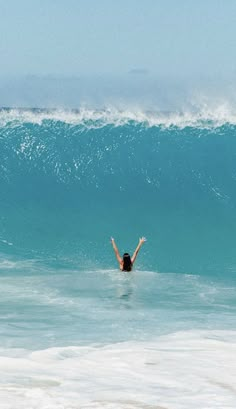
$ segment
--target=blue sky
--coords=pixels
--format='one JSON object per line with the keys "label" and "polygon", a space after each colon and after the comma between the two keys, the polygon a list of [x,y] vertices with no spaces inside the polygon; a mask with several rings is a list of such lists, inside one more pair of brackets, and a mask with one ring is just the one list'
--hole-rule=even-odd
{"label": "blue sky", "polygon": [[74,76],[84,74],[124,74],[136,69],[145,70],[153,75],[181,76],[188,75],[201,75],[210,73],[224,75],[232,74],[236,68],[236,0],[118,0],[42,0],[38,1],[32,0],[0,0],[0,48],[1,62],[0,75],[57,75]]}
{"label": "blue sky", "polygon": [[[86,99],[90,95],[92,99],[101,100],[101,95],[112,93],[119,99],[129,93],[142,99],[144,90],[150,96],[151,91],[155,94],[167,94],[163,89],[163,83],[167,82],[171,88],[173,83],[197,81],[228,80],[235,82],[236,76],[236,0],[82,0],[0,0],[0,53],[1,57],[0,76],[0,105],[37,105],[40,100],[52,105],[57,101],[67,104],[77,105],[79,99]],[[38,94],[38,100],[33,97]]]}

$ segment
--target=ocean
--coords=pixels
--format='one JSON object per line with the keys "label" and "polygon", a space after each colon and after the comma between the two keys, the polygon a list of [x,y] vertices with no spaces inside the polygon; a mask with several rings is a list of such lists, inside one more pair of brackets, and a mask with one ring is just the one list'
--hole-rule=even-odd
{"label": "ocean", "polygon": [[[0,109],[0,321],[0,409],[7,409],[216,409],[236,409],[236,253],[235,248],[236,226],[236,116],[223,109],[176,112],[107,109],[95,110]],[[134,251],[141,236],[148,237],[137,257],[134,270],[130,273],[120,272],[110,241],[111,235],[115,239],[121,254]]]}

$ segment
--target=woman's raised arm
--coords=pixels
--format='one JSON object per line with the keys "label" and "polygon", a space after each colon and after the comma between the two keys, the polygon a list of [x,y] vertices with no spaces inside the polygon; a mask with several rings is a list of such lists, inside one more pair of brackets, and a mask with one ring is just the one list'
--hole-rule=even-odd
{"label": "woman's raised arm", "polygon": [[142,245],[146,240],[146,238],[145,237],[141,237],[139,240],[139,242],[136,249],[135,250],[131,259],[132,263],[132,265],[135,261],[138,253]]}

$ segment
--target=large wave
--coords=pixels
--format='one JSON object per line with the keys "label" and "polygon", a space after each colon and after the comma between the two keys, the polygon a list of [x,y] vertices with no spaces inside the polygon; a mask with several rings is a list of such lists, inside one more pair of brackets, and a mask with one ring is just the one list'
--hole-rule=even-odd
{"label": "large wave", "polygon": [[[235,130],[235,116],[233,110],[223,106],[212,112],[205,109],[182,113],[164,112],[122,111],[113,109],[96,111],[91,110],[67,111],[24,110],[2,109],[0,113],[1,204],[2,214],[1,226],[2,232],[1,242],[21,243],[22,247],[49,248],[53,245],[54,252],[75,252],[75,240],[80,239],[80,255],[83,260],[91,258],[91,245],[96,247],[94,258],[106,262],[110,250],[103,250],[102,241],[116,232],[130,246],[139,234],[146,234],[160,251],[146,254],[144,264],[177,271],[234,269],[236,261],[232,244],[236,232],[235,207],[236,203]],[[15,246],[8,247],[13,251]]]}

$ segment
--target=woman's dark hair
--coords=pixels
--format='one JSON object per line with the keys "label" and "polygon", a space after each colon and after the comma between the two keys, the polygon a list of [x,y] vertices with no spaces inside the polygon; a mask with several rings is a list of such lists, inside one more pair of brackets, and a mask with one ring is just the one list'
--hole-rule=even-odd
{"label": "woman's dark hair", "polygon": [[132,263],[130,255],[128,253],[124,253],[123,256],[123,271],[131,271],[132,267]]}

